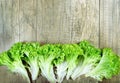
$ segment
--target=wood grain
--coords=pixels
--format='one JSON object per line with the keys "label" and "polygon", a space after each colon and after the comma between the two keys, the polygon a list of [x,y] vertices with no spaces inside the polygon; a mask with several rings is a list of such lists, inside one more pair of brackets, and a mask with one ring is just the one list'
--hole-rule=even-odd
{"label": "wood grain", "polygon": [[20,4],[19,17],[20,31],[20,41],[36,41],[36,38],[37,33],[36,29],[37,31],[36,26],[36,0],[20,0]]}
{"label": "wood grain", "polygon": [[[116,54],[117,53],[120,54],[120,46],[119,41],[120,43],[120,36],[119,38],[120,34],[119,35],[120,31],[120,0],[100,0],[100,46],[101,48],[108,47],[112,48]],[[116,76],[111,79],[109,80],[105,80],[101,83],[119,83],[120,81],[120,76]]]}
{"label": "wood grain", "polygon": [[[3,18],[3,14],[5,13],[1,12],[0,13],[0,20],[1,18],[0,23],[0,52],[4,51],[4,39],[3,41],[4,37],[4,26],[3,21],[4,23]],[[0,1],[0,11],[3,11],[3,7],[2,9],[3,6],[2,3],[4,2]]]}
{"label": "wood grain", "polygon": [[[38,41],[42,43],[77,43],[84,39],[88,40],[94,45],[101,48],[107,47],[111,47],[116,53],[120,54],[120,37],[119,39],[120,33],[120,0],[0,0],[0,52],[4,51],[10,48],[11,45],[16,42],[21,41]],[[26,81],[19,75],[8,72],[6,67],[2,66],[1,68],[0,66],[0,83],[26,83]],[[97,81],[90,78],[79,78],[74,81],[72,80],[64,80],[63,83],[74,83],[72,82],[79,83],[98,83]],[[120,76],[116,76],[109,80],[105,80],[101,83],[118,83],[120,82],[119,78]],[[33,83],[48,83],[48,81],[44,78],[40,76],[38,80]]]}
{"label": "wood grain", "polygon": [[[19,17],[17,12],[18,12],[19,7],[18,0],[17,1],[15,0],[9,0],[5,1],[2,1],[0,2],[1,6],[0,5],[1,13],[2,16],[0,17],[2,18],[1,23],[2,21],[2,26],[0,26],[0,29],[3,30],[3,34],[1,34],[2,38],[2,40],[0,42],[3,42],[4,48],[3,46],[4,51],[9,49],[13,43],[18,42],[19,40],[19,28],[18,17]],[[3,66],[3,67],[0,68],[1,72],[0,70],[0,77],[1,81],[0,82],[3,83],[15,83],[19,82],[22,83],[26,83],[24,79],[19,75],[14,73],[9,72],[7,68]]]}
{"label": "wood grain", "polygon": [[[46,43],[75,43],[79,42],[84,39],[90,40],[94,45],[99,46],[99,2],[96,0],[95,2],[88,0],[82,0],[85,2],[81,2],[78,0],[67,0],[63,1],[59,0],[37,0],[37,20],[37,41],[43,42]],[[82,79],[78,78],[75,82],[80,83],[90,83],[90,81],[94,83],[98,82],[92,79]],[[37,79],[37,83],[46,82],[43,80],[42,82],[42,77],[40,77],[38,81]],[[64,81],[63,83],[73,83],[74,81],[70,80],[69,81],[65,80]]]}

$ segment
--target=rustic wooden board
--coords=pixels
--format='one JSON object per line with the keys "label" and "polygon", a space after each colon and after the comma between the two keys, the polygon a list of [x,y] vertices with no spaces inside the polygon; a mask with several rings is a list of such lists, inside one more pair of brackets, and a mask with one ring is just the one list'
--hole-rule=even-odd
{"label": "rustic wooden board", "polygon": [[[18,3],[19,0],[15,1],[17,0],[3,0],[5,1],[0,1],[0,11],[1,9],[0,13],[1,13],[0,19],[3,19],[1,20],[2,24],[0,25],[0,29],[3,30],[3,34],[1,34],[1,38],[2,40],[0,42],[3,43],[4,47],[2,48],[4,51],[9,49],[12,44],[19,41],[19,24],[18,17],[19,19],[18,13],[19,15],[18,11],[19,13],[18,8],[19,10],[19,3],[18,5],[19,1]],[[26,82],[20,75],[9,72],[6,67],[0,67],[0,80],[1,78],[0,82],[3,83],[19,83],[17,82],[22,83],[26,83]],[[1,44],[0,48],[2,46]]]}
{"label": "rustic wooden board", "polygon": [[[0,13],[0,20],[1,18],[0,23],[0,52],[4,51],[4,40],[3,42],[4,36],[4,29],[3,18],[3,14],[5,13],[1,12]],[[3,83],[4,82],[6,81],[2,79],[6,78],[6,76],[2,76],[2,75],[6,75],[6,70],[5,72],[4,67],[0,67],[0,81],[1,79]],[[3,8],[2,4],[3,2],[1,0],[0,5],[0,11],[3,11],[3,9],[2,6]]]}
{"label": "rustic wooden board", "polygon": [[[19,41],[37,41],[45,43],[77,43],[81,41],[82,40],[86,39],[88,40],[96,46],[101,48],[106,47],[111,47],[116,53],[120,54],[120,37],[119,39],[120,33],[120,4],[120,0],[0,0],[0,52],[9,49],[12,44]],[[26,83],[26,81],[19,75],[14,74],[7,71],[8,70],[4,67],[0,67],[0,82],[3,83]],[[98,83],[97,81],[90,78],[83,78],[81,79],[79,78],[75,80],[77,81],[69,80],[64,80],[63,83],[74,83],[72,82],[79,83]],[[120,82],[119,78],[120,76],[115,76],[117,77],[114,77],[110,80],[105,80],[101,83],[118,83]],[[33,83],[47,83],[46,79],[40,76],[38,80]]]}
{"label": "rustic wooden board", "polygon": [[[43,42],[46,43],[76,43],[80,41],[80,40],[87,39],[91,41],[91,42],[97,46],[100,46],[98,45],[99,43],[99,2],[96,0],[95,2],[88,0],[84,1],[86,2],[81,2],[78,0],[67,0],[63,1],[59,0],[37,0],[37,9],[38,13],[37,14],[37,41]],[[91,80],[91,83],[95,83],[98,82],[92,79],[82,79],[78,78],[76,81],[68,80],[70,81],[64,80],[64,82],[62,83],[71,83],[75,82],[80,83],[90,83]],[[37,81],[37,83],[42,83],[47,82],[41,76]],[[91,4],[93,5],[90,5]]]}
{"label": "rustic wooden board", "polygon": [[[120,40],[120,0],[100,0],[100,46],[101,48],[108,47],[112,48],[114,51],[120,55],[120,42],[119,44]],[[109,80],[104,80],[103,83],[120,83],[120,76],[116,76]]]}
{"label": "rustic wooden board", "polygon": [[[0,13],[0,19],[1,17],[0,24],[0,52],[4,51],[4,40],[3,42],[4,34],[4,29],[3,18],[3,14],[5,13],[1,12]],[[2,4],[2,0],[0,3],[0,11],[3,11]]]}
{"label": "rustic wooden board", "polygon": [[36,0],[20,0],[20,5],[19,16],[20,17],[19,20],[20,27],[19,25],[20,29],[20,41],[36,41],[36,36],[37,38],[36,34],[37,36],[36,27]]}

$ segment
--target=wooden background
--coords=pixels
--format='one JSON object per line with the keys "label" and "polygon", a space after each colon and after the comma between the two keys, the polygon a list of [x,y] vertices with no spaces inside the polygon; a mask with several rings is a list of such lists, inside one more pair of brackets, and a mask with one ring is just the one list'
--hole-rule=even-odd
{"label": "wooden background", "polygon": [[[120,24],[120,0],[0,0],[0,52],[4,51],[10,48],[11,45],[16,42],[21,41],[37,41],[47,43],[76,43],[84,39],[88,40],[94,45],[101,48],[107,47],[111,47],[116,53],[120,54]],[[11,73],[7,71],[6,67],[0,67],[0,83],[26,83],[26,80],[25,80],[19,75]],[[98,83],[98,82],[90,78],[86,78],[80,79],[79,78],[75,81],[69,80],[70,81],[64,80],[64,82],[62,83]],[[105,80],[100,83],[120,83],[120,76],[116,76],[109,80]],[[35,82],[38,83],[45,83],[47,82],[45,78],[41,77],[39,77],[39,79]]]}

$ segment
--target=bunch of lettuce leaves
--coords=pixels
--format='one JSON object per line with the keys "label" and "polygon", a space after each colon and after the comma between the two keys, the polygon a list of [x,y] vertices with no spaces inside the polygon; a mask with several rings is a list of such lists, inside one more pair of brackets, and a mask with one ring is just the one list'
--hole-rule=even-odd
{"label": "bunch of lettuce leaves", "polygon": [[112,51],[113,50],[109,48],[105,48],[101,49],[94,46],[89,42],[85,40],[79,43],[73,44],[47,44],[41,45],[40,43],[36,42],[20,42],[16,43],[8,50],[0,54],[0,66],[7,66],[8,70],[12,71],[10,72],[18,73],[23,76],[23,78],[27,80],[28,82],[29,83],[32,81],[30,80],[36,80],[40,75],[44,77],[51,83],[62,83],[64,79],[68,79],[66,80],[72,79],[74,80],[83,75],[87,77],[91,77],[99,81],[101,81],[104,79],[108,79],[112,78],[112,76],[118,75],[120,72],[120,57]]}

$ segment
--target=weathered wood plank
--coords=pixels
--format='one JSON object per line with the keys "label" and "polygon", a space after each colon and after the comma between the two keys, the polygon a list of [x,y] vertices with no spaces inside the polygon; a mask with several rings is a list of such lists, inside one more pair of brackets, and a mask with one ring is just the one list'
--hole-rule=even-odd
{"label": "weathered wood plank", "polygon": [[[11,24],[11,18],[12,12],[10,10],[12,7],[12,1],[10,0],[8,2],[4,1],[4,3],[3,1],[1,5],[3,6],[1,6],[3,15],[3,21],[2,19],[3,23],[3,33],[4,37],[3,35],[4,39],[3,37],[4,45],[4,50],[5,50],[9,49],[11,45],[14,41],[12,41],[12,36],[15,37],[11,34],[12,30],[11,26],[12,22]],[[0,77],[2,78],[1,82],[5,83],[10,82],[13,80],[10,78],[12,74],[9,72],[8,73],[6,67],[2,67],[2,74],[1,72],[2,75]],[[7,79],[4,79],[5,78]]]}
{"label": "weathered wood plank", "polygon": [[[85,0],[70,0],[72,1],[71,4],[71,12],[70,16],[71,15],[70,17],[72,18],[72,20],[70,24],[72,24],[72,30],[71,28],[72,33],[71,34],[72,38],[71,38],[73,42],[80,42],[78,41],[83,40],[85,39],[91,41],[94,45],[98,46],[99,42],[99,1]],[[69,11],[69,8],[68,9]]]}
{"label": "weathered wood plank", "polygon": [[5,0],[2,5],[3,5],[2,9],[3,7],[3,11],[1,12],[5,13],[3,15],[3,23],[4,27],[3,31],[4,35],[3,33],[4,37],[4,46],[5,50],[8,50],[10,47],[12,43],[13,45],[14,41],[13,39],[14,35],[13,32],[14,34],[12,27],[12,0],[8,0],[7,3]]}
{"label": "weathered wood plank", "polygon": [[[120,31],[120,0],[100,0],[100,46],[101,48],[108,47],[112,48],[114,51],[115,52],[119,54],[120,54],[120,42],[119,44],[120,40],[120,36],[119,38],[120,34],[119,35]],[[105,80],[101,83],[119,83],[120,81],[120,76],[116,76],[109,80]]]}
{"label": "weathered wood plank", "polygon": [[[3,34],[1,36],[3,35],[4,46],[4,50],[2,51],[8,50],[12,44],[19,41],[19,15],[18,17],[19,11],[19,0],[7,0],[2,1],[0,9],[1,8],[2,10],[0,11],[2,14],[2,25],[4,26],[0,26],[3,28]],[[27,82],[23,80],[22,76],[14,73],[12,73],[9,71],[8,70],[6,67],[1,67],[0,78],[1,79],[0,82],[3,83],[25,83]]]}
{"label": "weathered wood plank", "polygon": [[[4,23],[3,25],[4,20],[3,15],[4,15],[3,8],[3,3],[5,2],[1,1],[0,2],[0,20],[1,18],[0,23],[0,54],[3,50],[4,52],[4,39],[3,41],[4,37],[4,32],[3,34],[4,30],[3,32],[4,28]],[[4,67],[2,67],[4,66],[0,67],[0,79],[2,83],[6,82],[4,81],[6,80],[2,80],[7,77],[2,75],[6,75],[6,72]]]}
{"label": "weathered wood plank", "polygon": [[[0,13],[0,20],[1,18],[0,23],[0,51],[1,53],[4,49],[4,43],[3,38],[4,40],[4,34],[3,36],[4,32],[3,34],[4,28],[3,21],[4,23],[3,18],[3,14],[5,13],[1,12]],[[0,1],[0,11],[3,11],[2,5],[3,1]]]}
{"label": "weathered wood plank", "polygon": [[37,31],[36,26],[36,11],[37,13],[36,8],[36,0],[20,0],[20,10],[19,14],[20,20],[19,19],[20,23],[19,21],[20,25],[20,41],[36,41],[37,37],[36,39],[37,35],[36,29]]}
{"label": "weathered wood plank", "polygon": [[[91,0],[81,0],[83,1],[77,0],[67,0],[63,1],[59,0],[37,0],[37,7],[39,8],[36,10],[40,12],[37,12],[37,41],[43,42],[46,43],[76,43],[84,39],[90,40],[95,46],[99,46],[99,1],[97,0],[95,2]],[[76,81],[68,80],[70,81],[64,80],[64,82],[62,83],[74,83],[72,82],[81,83],[96,83],[98,82],[94,80],[89,78],[85,78],[81,79],[79,77]],[[40,77],[37,81],[37,83],[43,82],[41,83],[44,83],[48,81],[46,80],[45,82],[45,77],[43,80],[43,77]]]}
{"label": "weathered wood plank", "polygon": [[60,41],[58,40],[59,36],[58,33],[59,35],[59,30],[58,26],[55,26],[59,23],[56,24],[56,20],[55,22],[54,19],[58,18],[54,12],[55,12],[54,8],[56,7],[54,6],[59,4],[57,2],[55,5],[54,0],[37,0],[37,7],[38,5],[37,9],[38,13],[37,11],[37,40],[41,42],[42,42],[46,43],[44,42],[54,43]]}

